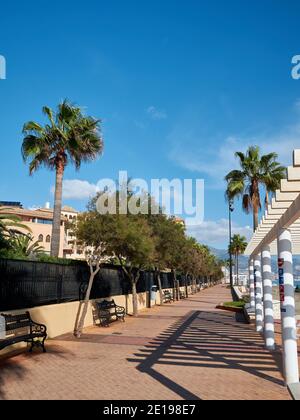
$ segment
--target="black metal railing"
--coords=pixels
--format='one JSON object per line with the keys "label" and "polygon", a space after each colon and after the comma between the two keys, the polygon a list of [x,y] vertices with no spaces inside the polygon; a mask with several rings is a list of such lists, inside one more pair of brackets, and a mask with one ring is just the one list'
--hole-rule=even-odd
{"label": "black metal railing", "polygon": [[[65,265],[49,263],[29,261],[9,260],[0,260],[0,311],[12,310],[77,301],[83,298],[89,278],[89,267],[84,263],[77,263],[70,265]],[[124,274],[120,266],[105,265],[96,277],[91,294],[91,299],[96,299],[121,295],[126,295],[131,293],[131,286],[129,281]],[[137,286],[137,291],[140,293],[150,290],[151,286],[157,285],[156,277],[154,271],[144,271],[142,274]],[[173,273],[161,273],[161,277],[162,289],[174,288]],[[191,279],[178,275],[180,286],[192,285]],[[197,283],[200,284],[203,280],[198,278]]]}

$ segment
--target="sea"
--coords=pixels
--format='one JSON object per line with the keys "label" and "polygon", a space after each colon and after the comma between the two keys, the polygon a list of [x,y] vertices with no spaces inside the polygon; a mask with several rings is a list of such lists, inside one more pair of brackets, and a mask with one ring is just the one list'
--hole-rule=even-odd
{"label": "sea", "polygon": [[[273,298],[277,300],[279,300],[279,281],[274,281],[273,284]],[[300,316],[300,293],[295,293],[295,298],[296,312],[297,316]],[[295,289],[298,288],[300,289],[300,278],[299,280],[298,278],[294,280],[295,285]]]}
{"label": "sea", "polygon": [[[294,283],[296,289],[297,287],[300,288],[300,279],[296,279],[298,280],[294,280]],[[279,286],[279,281],[273,281],[273,286]]]}

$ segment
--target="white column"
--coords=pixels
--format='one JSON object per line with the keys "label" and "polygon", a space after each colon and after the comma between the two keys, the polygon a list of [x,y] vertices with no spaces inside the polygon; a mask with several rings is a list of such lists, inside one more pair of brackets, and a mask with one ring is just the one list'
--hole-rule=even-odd
{"label": "white column", "polygon": [[262,255],[262,274],[263,284],[264,316],[264,333],[266,348],[271,351],[275,350],[275,338],[274,319],[273,304],[272,281],[271,258],[270,247],[266,246],[263,250]]}
{"label": "white column", "polygon": [[287,385],[299,383],[299,370],[298,363],[297,340],[297,333],[295,313],[295,295],[294,286],[293,267],[292,244],[291,234],[289,230],[283,229],[279,232],[278,241],[279,272],[281,295],[281,307],[282,329],[283,351],[283,360],[285,381]]}
{"label": "white column", "polygon": [[256,331],[258,332],[262,332],[263,330],[263,315],[262,294],[262,289],[261,268],[261,258],[258,254],[256,257],[255,255],[254,268],[255,290],[255,303],[256,325]]}
{"label": "white column", "polygon": [[254,277],[254,261],[252,258],[249,263],[249,279],[250,285],[249,283],[250,291],[250,302],[251,308],[255,309],[255,296]]}

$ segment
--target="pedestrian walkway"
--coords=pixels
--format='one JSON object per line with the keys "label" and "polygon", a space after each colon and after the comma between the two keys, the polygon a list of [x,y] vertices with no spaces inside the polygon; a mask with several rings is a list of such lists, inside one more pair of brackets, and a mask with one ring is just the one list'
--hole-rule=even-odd
{"label": "pedestrian walkway", "polygon": [[69,334],[48,342],[46,355],[36,352],[32,355],[25,353],[0,362],[0,399],[85,399],[136,400],[147,399],[170,400],[191,399],[195,400],[208,399],[290,399],[289,395],[284,385],[280,370],[280,354],[272,355],[264,349],[262,338],[254,331],[253,327],[235,320],[235,315],[214,309],[217,304],[231,299],[230,291],[224,287],[219,286],[206,290],[185,300],[144,311],[138,318],[127,318],[126,323],[115,323],[108,329],[94,327],[88,328],[80,341],[76,340]]}

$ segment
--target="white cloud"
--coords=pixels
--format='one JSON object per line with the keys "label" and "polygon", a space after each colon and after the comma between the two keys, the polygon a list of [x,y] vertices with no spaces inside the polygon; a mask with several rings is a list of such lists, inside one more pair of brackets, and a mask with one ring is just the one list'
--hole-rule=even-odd
{"label": "white cloud", "polygon": [[300,112],[300,98],[298,98],[295,103],[295,110],[298,112]]}
{"label": "white cloud", "polygon": [[162,120],[167,119],[167,114],[165,111],[157,109],[156,107],[152,106],[150,106],[146,111],[149,116],[154,120]]}
{"label": "white cloud", "polygon": [[[199,242],[212,246],[226,246],[229,241],[229,228],[227,219],[221,219],[217,221],[204,221],[201,225],[193,226],[189,226],[187,229],[187,233],[191,236],[195,237]],[[253,232],[250,226],[240,226],[237,224],[233,223],[232,228],[233,235],[235,234],[239,234],[246,237],[248,241],[249,241],[253,234]]]}
{"label": "white cloud", "polygon": [[[275,151],[279,156],[279,161],[286,166],[292,164],[292,153],[295,148],[300,148],[300,123],[298,121],[293,124],[285,127],[275,133],[270,131],[251,136],[235,135],[226,136],[222,138],[216,135],[219,139],[218,144],[207,135],[207,138],[203,139],[203,135],[189,129],[185,131],[183,127],[176,127],[170,135],[169,139],[172,145],[169,158],[180,166],[193,172],[197,172],[208,176],[210,181],[207,187],[220,189],[224,187],[224,178],[229,171],[238,167],[238,163],[234,155],[236,151],[240,151],[245,152],[250,145],[259,145],[263,154]],[[294,105],[299,120],[300,106],[300,99]]]}
{"label": "white cloud", "polygon": [[[98,188],[97,185],[92,184],[87,181],[84,181],[75,179],[73,180],[65,180],[63,183],[63,198],[66,199],[73,199],[75,200],[88,199],[93,196],[98,192]],[[54,187],[52,187],[51,192],[54,193]]]}

